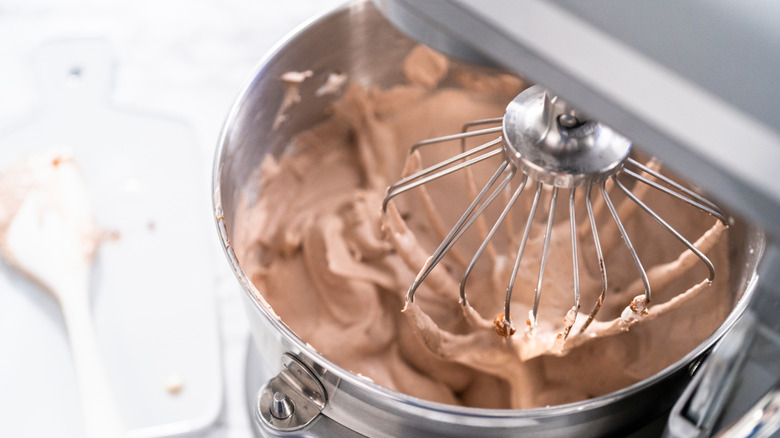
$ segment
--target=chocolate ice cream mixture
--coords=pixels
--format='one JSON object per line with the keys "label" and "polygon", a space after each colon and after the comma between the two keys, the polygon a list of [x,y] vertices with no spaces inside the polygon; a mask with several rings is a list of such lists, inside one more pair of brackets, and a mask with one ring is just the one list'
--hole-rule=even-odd
{"label": "chocolate ice cream mixture", "polygon": [[[405,303],[407,290],[417,273],[498,164],[489,160],[469,173],[462,171],[394,198],[385,214],[380,207],[387,187],[403,176],[461,151],[457,142],[408,154],[411,145],[423,139],[460,132],[464,122],[502,116],[507,103],[528,84],[510,75],[478,73],[454,64],[427,48],[419,47],[411,52],[402,68],[408,82],[388,89],[367,88],[348,82],[325,121],[299,134],[280,157],[268,156],[256,174],[257,199],[245,199],[238,211],[232,243],[240,264],[260,292],[259,301],[273,310],[298,336],[339,366],[395,391],[438,402],[475,407],[525,409],[584,400],[623,388],[657,373],[695,348],[721,324],[733,306],[728,289],[727,229],[714,218],[648,187],[636,186],[633,191],[707,255],[716,267],[715,281],[709,284],[705,264],[609,183],[607,187],[651,282],[652,299],[645,311],[629,305],[645,292],[637,270],[600,195],[592,197],[609,280],[605,303],[595,320],[583,333],[578,332],[602,291],[601,273],[583,201],[577,204],[581,308],[568,337],[563,339],[564,320],[574,304],[571,241],[566,190],[561,189],[535,332],[527,331],[525,321],[533,302],[550,194],[544,191],[527,245],[513,293],[512,316],[518,331],[508,338],[497,335],[492,319],[503,310],[506,287],[534,192],[517,202],[504,230],[495,237],[467,282],[468,304],[462,307],[458,299],[460,277],[493,221],[475,224],[417,291],[414,303]],[[653,168],[660,163],[636,156]]]}

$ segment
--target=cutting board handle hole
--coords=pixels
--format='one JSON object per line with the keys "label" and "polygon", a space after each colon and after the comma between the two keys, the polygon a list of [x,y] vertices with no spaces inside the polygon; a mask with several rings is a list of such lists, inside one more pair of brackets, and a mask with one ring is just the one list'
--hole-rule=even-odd
{"label": "cutting board handle hole", "polygon": [[81,66],[75,65],[68,70],[67,75],[67,82],[69,86],[73,87],[78,86],[83,79],[84,72]]}

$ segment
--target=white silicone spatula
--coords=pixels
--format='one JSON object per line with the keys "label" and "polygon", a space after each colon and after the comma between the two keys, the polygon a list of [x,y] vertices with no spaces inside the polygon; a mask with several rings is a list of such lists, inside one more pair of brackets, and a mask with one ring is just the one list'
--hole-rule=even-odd
{"label": "white silicone spatula", "polygon": [[82,176],[71,156],[65,152],[48,152],[30,156],[11,166],[0,175],[0,250],[8,263],[52,293],[61,305],[76,369],[85,420],[85,429],[87,438],[111,438],[124,436],[125,432],[102,362],[93,327],[90,303],[89,280],[91,265],[103,235],[96,223]]}

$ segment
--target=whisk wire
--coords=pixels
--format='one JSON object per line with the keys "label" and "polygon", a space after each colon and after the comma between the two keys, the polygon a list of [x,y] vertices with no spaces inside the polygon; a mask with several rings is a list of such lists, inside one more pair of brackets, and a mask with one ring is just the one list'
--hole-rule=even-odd
{"label": "whisk wire", "polygon": [[410,150],[410,154],[421,148],[429,145],[467,138],[490,134],[500,133],[502,129],[499,125],[499,127],[488,128],[480,130],[474,131],[462,132],[458,134],[447,135],[421,141],[413,145]]}
{"label": "whisk wire", "polygon": [[[607,192],[605,181],[600,185],[602,195],[611,214],[617,226],[624,243],[631,255],[639,272],[645,291],[645,305],[649,304],[651,300],[651,289],[647,275],[626,231],[610,198]],[[613,181],[617,182],[617,177],[612,177]]]}
{"label": "whisk wire", "polygon": [[509,283],[506,292],[504,316],[504,322],[511,327],[511,314],[510,310],[511,304],[511,299],[519,268],[528,239],[535,214],[542,191],[542,182],[537,182],[536,190],[534,196],[529,212],[528,217],[520,244],[518,249]]}
{"label": "whisk wire", "polygon": [[638,168],[644,172],[684,193],[693,198],[697,199],[698,201],[723,214],[719,207],[713,202],[692,190],[684,186],[668,177],[629,157],[626,162]]}
{"label": "whisk wire", "polygon": [[469,166],[504,153],[500,147],[494,150],[462,162],[452,167],[447,167],[469,156],[488,150],[501,142],[500,137],[478,147],[429,167],[407,177],[388,187],[386,196],[381,207],[385,212],[388,202],[394,197],[409,190],[413,189],[434,180],[450,174]]}
{"label": "whisk wire", "polygon": [[533,330],[538,317],[538,309],[540,301],[542,289],[544,273],[548,256],[551,237],[554,219],[555,207],[557,201],[558,187],[552,187],[547,225],[544,237],[543,246],[539,271],[537,278],[537,285],[535,290],[533,307],[532,312],[532,321],[531,330]]}
{"label": "whisk wire", "polygon": [[[463,124],[461,130],[461,134],[465,134],[470,132],[472,136],[483,135],[481,134],[474,134],[479,131],[469,131],[472,127],[488,124],[492,124],[501,123],[503,119],[502,117],[498,118],[491,118],[471,121]],[[466,151],[466,140],[471,137],[460,137],[461,151]],[[491,129],[487,129],[488,133],[492,133],[497,131],[492,131]],[[492,129],[501,128],[500,126]],[[486,130],[482,130],[483,133]]]}
{"label": "whisk wire", "polygon": [[[466,133],[472,128],[489,124],[501,124],[503,120],[503,116],[499,118],[493,118],[470,121],[462,125],[461,130],[462,133]],[[465,179],[469,193],[472,197],[476,192],[476,179],[472,167],[467,167],[465,170]],[[480,217],[476,225],[480,235],[486,235],[487,230],[486,229],[485,219]],[[494,259],[496,254],[495,246],[490,242],[486,248],[490,256]],[[461,138],[460,142],[461,146],[461,151],[464,152],[467,150],[467,138]]]}
{"label": "whisk wire", "polygon": [[[573,277],[574,299],[575,303],[573,309],[573,316],[571,321],[572,325],[576,319],[580,306],[580,290],[579,279],[578,256],[576,220],[575,205],[575,200],[576,188],[572,188],[570,191],[569,203],[571,243],[572,245],[572,261]],[[571,326],[567,324],[564,329],[563,339],[565,340],[568,336]]]}
{"label": "whisk wire", "polygon": [[[471,203],[439,246],[415,279],[407,293],[407,301],[414,302],[414,295],[419,286],[441,260],[445,254],[456,240],[459,237],[463,234],[462,229],[475,210],[482,202],[482,201],[509,164],[508,160],[503,162],[482,189],[478,195]],[[491,199],[496,198],[491,195]],[[498,190],[493,191],[498,193]]]}
{"label": "whisk wire", "polygon": [[503,122],[503,117],[495,117],[493,118],[489,118],[477,120],[472,120],[474,121],[467,122],[462,125],[462,132],[467,132],[469,128],[476,126],[487,124],[499,124]]}
{"label": "whisk wire", "polygon": [[681,242],[699,258],[707,267],[709,271],[709,275],[708,279],[711,283],[714,279],[715,273],[715,269],[711,261],[697,248],[688,240],[684,237],[675,229],[671,226],[653,210],[632,193],[620,182],[618,178],[615,178],[615,182],[620,189],[641,208],[660,224],[677,239]]}
{"label": "whisk wire", "polygon": [[599,239],[592,202],[591,197],[592,189],[593,185],[588,185],[586,191],[585,198],[587,211],[598,261],[599,270],[601,275],[601,291],[596,303],[578,333],[583,333],[595,318],[602,306],[606,297],[608,282],[605,263]]}
{"label": "whisk wire", "polygon": [[623,169],[624,174],[665,193],[703,211],[715,217],[726,225],[727,221],[725,214],[716,207],[712,206],[711,202],[691,191],[679,185],[675,185],[675,188],[684,189],[683,192],[687,195],[692,195],[696,200],[690,198],[680,193],[674,191],[656,182],[642,176],[628,169]]}
{"label": "whisk wire", "polygon": [[503,223],[509,212],[525,188],[528,179],[526,175],[524,175],[520,183],[500,215],[478,249],[465,271],[460,283],[460,302],[463,306],[467,304],[465,288],[468,278],[477,262],[497,231],[501,224]]}
{"label": "whisk wire", "polygon": [[[500,194],[513,178],[517,168],[512,167],[505,178],[480,206],[476,210],[460,228],[455,236],[450,243],[445,249],[445,253],[450,250],[457,240],[467,231],[489,206]],[[506,170],[510,163],[507,161],[501,170]]]}

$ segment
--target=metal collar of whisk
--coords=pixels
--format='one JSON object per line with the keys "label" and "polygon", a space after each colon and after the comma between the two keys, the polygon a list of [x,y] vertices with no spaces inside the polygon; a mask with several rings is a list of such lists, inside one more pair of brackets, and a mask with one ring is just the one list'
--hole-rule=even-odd
{"label": "metal collar of whisk", "polygon": [[507,106],[502,125],[502,144],[508,159],[525,174],[537,181],[559,188],[572,188],[603,182],[621,169],[631,149],[631,142],[607,126],[592,120],[584,113],[571,107],[536,84],[521,93]]}

